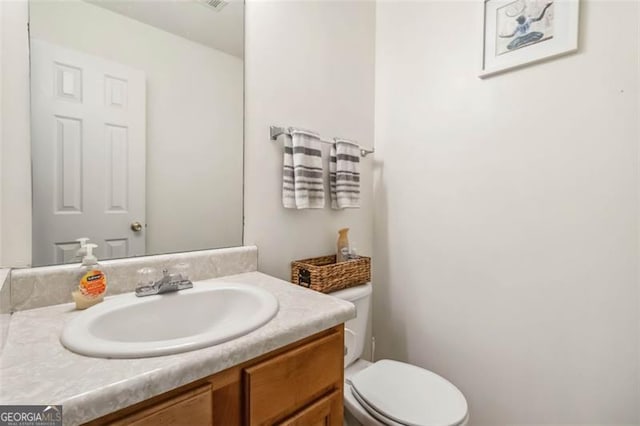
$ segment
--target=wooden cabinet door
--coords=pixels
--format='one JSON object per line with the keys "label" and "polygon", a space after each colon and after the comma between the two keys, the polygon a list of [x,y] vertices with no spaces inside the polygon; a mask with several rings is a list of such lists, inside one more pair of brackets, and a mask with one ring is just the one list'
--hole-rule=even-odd
{"label": "wooden cabinet door", "polygon": [[289,416],[331,391],[342,388],[343,374],[343,335],[337,331],[323,337],[252,366],[244,370],[244,381],[246,404],[246,418],[248,426],[261,426],[271,424]]}
{"label": "wooden cabinet door", "polygon": [[338,389],[330,394],[318,400],[279,424],[279,426],[335,426],[342,425],[343,420],[342,403],[342,394]]}
{"label": "wooden cabinet door", "polygon": [[192,390],[163,402],[150,407],[110,423],[110,425],[126,426],[212,426],[212,393],[210,385],[206,385]]}

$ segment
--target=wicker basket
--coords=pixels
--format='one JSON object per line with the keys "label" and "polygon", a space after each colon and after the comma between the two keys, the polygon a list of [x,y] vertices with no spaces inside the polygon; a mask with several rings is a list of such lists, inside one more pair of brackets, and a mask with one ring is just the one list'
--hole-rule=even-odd
{"label": "wicker basket", "polygon": [[319,257],[294,261],[291,263],[291,282],[320,292],[327,293],[358,285],[364,284],[370,281],[371,277],[371,258],[363,256],[342,262],[336,264],[336,255]]}

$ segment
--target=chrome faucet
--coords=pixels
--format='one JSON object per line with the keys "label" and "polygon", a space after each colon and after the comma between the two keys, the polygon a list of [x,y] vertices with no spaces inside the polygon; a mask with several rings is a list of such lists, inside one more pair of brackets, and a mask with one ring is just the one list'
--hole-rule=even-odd
{"label": "chrome faucet", "polygon": [[146,284],[139,285],[135,290],[136,296],[141,297],[177,291],[192,288],[193,284],[191,281],[180,273],[170,274],[167,269],[163,269],[163,277],[151,284],[145,285]]}

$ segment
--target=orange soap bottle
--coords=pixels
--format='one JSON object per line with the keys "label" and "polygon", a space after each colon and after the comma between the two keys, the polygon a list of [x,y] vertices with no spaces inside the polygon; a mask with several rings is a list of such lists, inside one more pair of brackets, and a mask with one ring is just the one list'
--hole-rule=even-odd
{"label": "orange soap bottle", "polygon": [[95,244],[85,244],[86,255],[83,258],[79,273],[79,281],[78,290],[71,292],[76,305],[76,309],[85,309],[102,301],[106,292],[107,284],[106,277],[95,255],[93,255],[93,249],[98,246]]}

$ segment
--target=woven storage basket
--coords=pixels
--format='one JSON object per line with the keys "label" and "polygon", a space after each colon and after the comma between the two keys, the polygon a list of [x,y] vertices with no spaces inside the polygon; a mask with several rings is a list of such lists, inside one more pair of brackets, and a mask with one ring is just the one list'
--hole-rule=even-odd
{"label": "woven storage basket", "polygon": [[358,285],[364,284],[370,281],[371,277],[371,258],[363,256],[358,258],[336,263],[336,255],[326,256],[293,261],[291,265],[291,282],[320,292],[327,293]]}

